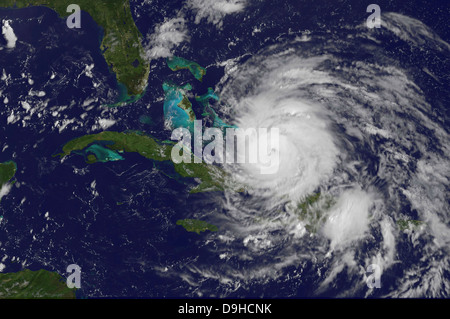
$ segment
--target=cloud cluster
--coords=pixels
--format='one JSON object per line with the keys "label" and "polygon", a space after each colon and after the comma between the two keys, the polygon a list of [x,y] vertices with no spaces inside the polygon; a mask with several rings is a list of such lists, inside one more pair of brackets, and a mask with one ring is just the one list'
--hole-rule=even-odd
{"label": "cloud cluster", "polygon": [[13,28],[10,25],[11,20],[3,20],[2,35],[3,33],[4,37],[7,42],[6,48],[14,48],[16,45],[17,39],[18,39],[14,32]]}
{"label": "cloud cluster", "polygon": [[177,18],[167,19],[155,27],[154,32],[147,36],[146,57],[149,60],[170,57],[174,48],[178,46],[182,43],[190,40],[189,33],[185,18],[186,11],[191,11],[195,13],[195,23],[199,24],[202,20],[206,19],[207,23],[213,24],[218,28],[223,27],[223,18],[227,15],[239,12],[245,9],[247,0],[188,0],[186,4],[178,12]]}
{"label": "cloud cluster", "polygon": [[223,18],[227,15],[234,13],[240,12],[245,8],[246,4],[246,0],[188,0],[187,6],[191,9],[196,13],[195,23],[200,23],[204,19],[206,19],[208,23],[212,23],[221,29],[223,22]]}
{"label": "cloud cluster", "polygon": [[172,55],[172,50],[181,43],[189,40],[188,30],[185,24],[185,19],[182,17],[175,18],[166,20],[162,23],[156,26],[154,33],[148,36],[148,45],[146,51],[146,56],[149,60],[153,59],[162,58],[168,57]]}

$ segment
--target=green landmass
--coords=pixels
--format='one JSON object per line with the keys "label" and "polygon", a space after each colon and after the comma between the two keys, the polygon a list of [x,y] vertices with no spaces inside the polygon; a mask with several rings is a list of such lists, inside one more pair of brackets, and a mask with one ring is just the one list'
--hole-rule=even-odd
{"label": "green landmass", "polygon": [[192,108],[192,105],[188,97],[187,96],[183,96],[183,98],[179,104],[178,103],[178,107],[179,107],[185,111],[188,115],[191,122],[195,121],[196,119],[195,113],[194,112]]}
{"label": "green landmass", "polygon": [[214,225],[208,223],[204,221],[193,219],[186,219],[182,220],[177,220],[176,224],[183,227],[186,231],[190,232],[194,232],[198,234],[202,232],[209,231],[207,230],[214,232],[218,231],[218,227]]}
{"label": "green landmass", "polygon": [[88,164],[92,164],[97,162],[97,159],[95,155],[91,154],[90,153],[87,157],[87,162]]}
{"label": "green landmass", "polygon": [[127,105],[139,100],[145,93],[145,87],[143,92],[139,94],[135,95],[128,95],[132,93],[130,93],[125,85],[121,83],[118,83],[119,89],[119,96],[117,101],[113,103],[104,105],[107,107],[112,108],[113,108]]}
{"label": "green landmass", "polygon": [[[165,118],[176,116],[172,120],[173,121],[172,125],[174,128],[183,127],[193,129],[193,124],[196,119],[195,113],[192,108],[192,105],[188,97],[187,98],[188,91],[192,90],[192,86],[188,83],[182,86],[177,86],[176,84],[165,81],[162,86],[165,94],[164,109],[164,114]],[[184,117],[177,116],[176,108],[179,108],[183,110],[188,118],[184,121]]]}
{"label": "green landmass", "polygon": [[398,220],[397,223],[398,226],[401,231],[403,231],[409,229],[414,229],[424,224],[424,222],[423,221],[415,220]]}
{"label": "green landmass", "polygon": [[78,4],[82,10],[90,14],[93,19],[99,26],[103,28],[104,34],[100,48],[105,59],[110,68],[116,75],[118,82],[124,85],[128,96],[123,95],[121,99],[125,101],[134,100],[133,96],[140,96],[144,91],[146,87],[149,73],[149,64],[144,58],[144,50],[141,43],[142,35],[135,25],[130,8],[129,0],[79,0],[75,1],[71,0],[0,0],[0,7],[19,8],[23,8],[33,6],[43,6],[51,8],[55,11],[62,17],[66,17],[73,13],[67,11],[67,7],[71,4]]}
{"label": "green landmass", "polygon": [[68,288],[63,277],[56,273],[43,270],[36,271],[26,270],[15,273],[0,273],[0,299],[75,299],[75,290]]}
{"label": "green landmass", "polygon": [[300,218],[304,219],[308,216],[308,212],[310,212],[313,204],[317,202],[319,199],[321,195],[321,193],[316,193],[308,196],[302,201],[297,206],[299,210]]}
{"label": "green landmass", "polygon": [[104,146],[112,150],[123,152],[135,152],[146,158],[157,161],[170,161],[174,166],[176,172],[183,177],[192,178],[198,178],[201,184],[189,191],[192,193],[211,191],[223,191],[226,187],[226,174],[223,170],[216,166],[203,163],[183,163],[177,164],[172,162],[171,157],[172,147],[179,147],[172,144],[163,143],[152,137],[136,132],[120,132],[106,131],[101,133],[90,135],[86,135],[68,142],[62,149],[63,153],[54,155],[62,157],[70,155],[73,152],[84,150],[92,144],[101,141],[105,141],[112,142]]}
{"label": "green landmass", "polygon": [[206,69],[202,67],[197,63],[180,57],[173,56],[173,57],[167,59],[167,63],[168,67],[173,71],[176,71],[184,69],[188,69],[194,76],[197,80],[202,81],[204,75],[205,77],[207,70]]}
{"label": "green landmass", "polygon": [[299,219],[306,222],[305,228],[311,233],[317,232],[319,225],[326,220],[326,213],[334,203],[334,199],[332,197],[323,195],[320,193],[314,193],[308,196],[307,196],[297,204],[297,206],[295,210],[298,215]]}
{"label": "green landmass", "polygon": [[10,161],[4,163],[0,163],[0,188],[14,177],[17,170],[17,167],[15,163],[16,162]]}

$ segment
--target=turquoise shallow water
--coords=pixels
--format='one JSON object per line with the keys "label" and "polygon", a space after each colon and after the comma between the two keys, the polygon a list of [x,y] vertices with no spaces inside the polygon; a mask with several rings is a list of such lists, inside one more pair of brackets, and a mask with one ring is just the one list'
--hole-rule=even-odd
{"label": "turquoise shallow water", "polygon": [[193,122],[190,118],[186,111],[178,106],[182,101],[186,93],[192,89],[191,85],[187,84],[181,87],[179,87],[173,84],[167,82],[163,84],[163,88],[165,93],[164,112],[164,116],[165,120],[169,122],[172,129],[183,127],[184,128],[188,128],[192,133],[193,129]]}
{"label": "turquoise shallow water", "polygon": [[88,155],[92,154],[96,156],[96,161],[104,163],[114,161],[124,160],[124,159],[119,153],[115,151],[105,147],[106,145],[111,144],[113,143],[110,142],[98,142],[98,144],[93,144],[88,147],[85,149],[79,152],[74,152],[76,153],[83,156],[87,162],[88,160]]}
{"label": "turquoise shallow water", "polygon": [[214,92],[214,89],[210,88],[208,88],[208,92],[206,94],[196,97],[196,101],[202,105],[203,107],[203,115],[211,118],[213,122],[213,126],[219,128],[223,129],[228,128],[237,128],[236,126],[227,124],[221,119],[210,105],[210,100],[219,101],[220,99],[218,95]]}

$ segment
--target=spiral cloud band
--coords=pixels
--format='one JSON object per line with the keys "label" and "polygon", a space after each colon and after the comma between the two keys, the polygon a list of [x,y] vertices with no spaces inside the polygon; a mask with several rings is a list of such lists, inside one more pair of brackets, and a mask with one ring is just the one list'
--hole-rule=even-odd
{"label": "spiral cloud band", "polygon": [[[216,269],[197,264],[182,272],[186,281],[198,277],[218,279],[224,297],[242,286],[284,280],[295,286],[308,276],[314,276],[315,282],[308,293],[312,295],[328,295],[336,277],[345,278],[352,287],[338,295],[349,296],[368,289],[366,269],[377,269],[383,277],[394,271],[396,263],[405,262],[397,252],[401,249],[415,250],[414,258],[406,264],[411,264],[383,294],[389,296],[446,296],[450,290],[444,274],[448,271],[448,254],[450,245],[448,188],[450,157],[449,133],[444,124],[449,122],[438,107],[446,102],[430,95],[428,88],[421,85],[427,81],[441,81],[427,66],[401,63],[384,47],[382,39],[407,47],[415,54],[442,54],[442,61],[448,61],[450,46],[419,21],[397,14],[385,13],[381,27],[375,33],[362,25],[338,34],[311,34],[283,39],[253,56],[226,62],[226,72],[217,89],[222,99],[221,110],[241,128],[279,128],[279,145],[273,151],[279,155],[279,169],[276,174],[264,175],[253,165],[223,165],[232,177],[244,184],[249,195],[229,191],[224,199],[218,198],[226,212],[217,217],[229,230],[218,237],[221,242],[214,250],[226,262]],[[398,223],[413,219],[422,220],[421,226],[403,236]],[[286,267],[296,267],[298,275],[288,278],[280,277]],[[319,199],[311,205],[314,216],[307,216],[306,203]],[[439,256],[430,266],[424,259]],[[376,293],[374,289],[366,291],[368,295]],[[240,249],[232,248],[231,242]]]}

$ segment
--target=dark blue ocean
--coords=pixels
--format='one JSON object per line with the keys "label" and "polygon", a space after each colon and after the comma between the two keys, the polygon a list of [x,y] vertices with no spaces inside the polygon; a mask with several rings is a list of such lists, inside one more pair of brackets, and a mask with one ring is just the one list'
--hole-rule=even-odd
{"label": "dark blue ocean", "polygon": [[[16,183],[1,202],[0,213],[4,218],[0,225],[0,263],[5,265],[3,272],[14,272],[27,268],[32,270],[45,269],[67,276],[66,267],[73,263],[82,268],[82,288],[76,292],[79,298],[106,297],[183,297],[196,295],[179,276],[164,276],[164,267],[180,269],[192,263],[213,264],[221,260],[210,252],[215,250],[214,241],[207,241],[209,234],[189,233],[175,223],[179,219],[200,217],[210,222],[220,223],[219,215],[225,210],[216,206],[221,193],[189,194],[189,189],[197,182],[177,176],[170,164],[154,162],[132,153],[123,154],[123,161],[87,165],[82,156],[72,155],[62,161],[56,155],[67,141],[86,134],[88,126],[66,129],[61,132],[52,128],[54,120],[49,113],[23,125],[21,121],[7,125],[7,114],[0,117],[0,147],[9,146],[0,153],[0,162],[12,160],[17,163]],[[28,8],[19,10],[0,9],[0,19],[14,19],[14,31],[19,40],[15,51],[0,51],[0,76],[3,69],[15,80],[25,73],[32,76],[35,86],[46,92],[47,108],[69,106],[60,112],[69,119],[78,117],[87,110],[79,107],[86,99],[97,99],[94,108],[88,111],[88,118],[104,117],[105,112],[101,105],[114,103],[118,97],[118,85],[99,49],[103,32],[87,13],[82,13],[82,29],[71,31],[56,13],[46,8]],[[189,25],[192,31],[189,47],[176,49],[175,54],[207,66],[233,57],[254,54],[264,47],[277,42],[278,35],[287,33],[290,28],[320,31],[332,25],[351,24],[363,21],[366,4],[359,1],[320,1],[324,5],[309,1],[266,1],[251,8],[252,15],[243,23],[240,15],[227,17],[223,30],[207,25],[203,29],[192,21]],[[187,73],[172,73],[162,59],[153,61],[146,94],[137,102],[115,109],[114,117],[120,120],[110,129],[115,131],[138,130],[165,141],[171,137],[164,128],[162,83],[166,80],[192,84],[194,94],[205,94],[208,87],[214,87],[225,73],[222,67],[211,66],[203,83],[197,82]],[[428,25],[446,41],[450,39],[448,24],[449,9],[444,10],[439,0],[424,6],[421,1],[378,1],[380,6],[415,17]],[[311,296],[317,284],[313,277],[306,276],[300,285],[288,282],[271,281],[229,293],[229,297],[282,297]],[[139,29],[145,36],[167,17],[173,18],[181,1],[155,1],[135,19]],[[10,104],[24,100],[30,89],[20,82],[14,82],[0,89],[8,91]],[[87,54],[95,65],[95,75],[103,81],[100,88],[93,87],[91,79],[82,74]],[[252,25],[256,20],[273,21],[270,33],[252,35]],[[217,280],[211,279],[202,282],[202,289],[216,295]],[[431,99],[442,88],[424,81],[423,85]],[[427,63],[422,55],[399,57],[406,63]],[[235,37],[248,38],[243,44],[231,48],[222,44]],[[313,264],[301,265],[302,272],[314,274],[316,270]],[[48,83],[52,72],[58,73],[55,84]],[[141,122],[143,115],[151,119],[151,124]],[[438,110],[445,119],[443,124],[448,125],[448,115]],[[338,289],[332,289],[327,296],[338,295]],[[132,0],[132,13],[140,2]],[[440,75],[449,70],[431,70]],[[295,267],[290,267],[285,273],[296,272]],[[246,267],[244,261],[235,267]],[[200,107],[194,105],[194,110],[199,113]],[[303,19],[296,13],[301,10]]]}
{"label": "dark blue ocean", "polygon": [[[124,154],[124,161],[87,165],[82,156],[73,156],[62,164],[59,158],[53,157],[67,141],[85,134],[82,130],[74,131],[50,132],[51,119],[44,119],[34,125],[23,127],[19,125],[1,125],[2,142],[10,146],[1,153],[0,162],[12,159],[17,163],[16,185],[2,201],[0,211],[4,218],[0,226],[1,257],[7,255],[4,272],[14,272],[26,268],[34,270],[45,269],[67,276],[66,267],[74,263],[82,268],[82,289],[77,292],[78,297],[100,296],[112,297],[179,296],[175,289],[177,284],[154,275],[154,267],[194,256],[202,256],[201,249],[197,243],[201,237],[188,233],[175,224],[176,220],[190,217],[197,201],[203,201],[204,195],[189,196],[185,183],[192,186],[195,182],[178,178],[170,165],[155,163],[136,154]],[[22,57],[16,53],[2,54],[0,67],[15,66],[7,70],[16,79],[25,71],[32,75],[36,87],[45,87],[52,70],[64,71],[68,77],[81,72],[75,61],[82,60],[85,54],[90,54],[96,66],[96,71],[104,74],[104,85],[117,90],[117,83],[100,52],[99,46],[103,32],[87,14],[82,15],[83,26],[81,30],[67,30],[64,20],[59,18],[55,12],[45,8],[29,8],[21,10],[0,10],[0,17],[22,21],[14,24],[14,31],[19,40],[31,44],[35,49],[51,46],[51,50],[33,49],[31,54],[25,49]],[[122,131],[129,129],[158,133],[158,123],[162,123],[162,109],[156,106],[149,112],[145,107],[152,95],[148,94],[137,103],[118,110],[124,114],[113,130]],[[78,81],[46,92],[50,99],[48,106],[70,105],[72,101],[83,101],[86,97],[99,95],[86,78],[81,77]],[[11,92],[9,100],[20,100],[28,91],[17,84]],[[69,118],[79,116],[81,110],[75,106],[64,111]],[[150,115],[154,125],[150,127],[138,121],[142,115]],[[160,82],[149,86],[154,96],[162,93]],[[102,95],[99,103],[112,103],[117,96]],[[98,116],[102,108],[94,108],[88,116]],[[163,174],[156,166],[165,165]],[[73,170],[82,170],[76,175]],[[6,124],[6,117],[0,120]],[[95,181],[95,190],[91,185]]]}

